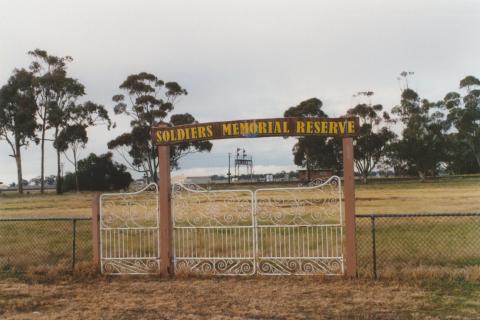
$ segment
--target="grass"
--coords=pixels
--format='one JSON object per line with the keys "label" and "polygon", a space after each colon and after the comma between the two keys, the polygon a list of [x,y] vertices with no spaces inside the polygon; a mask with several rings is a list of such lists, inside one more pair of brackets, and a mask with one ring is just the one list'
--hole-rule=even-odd
{"label": "grass", "polygon": [[[390,219],[376,219],[377,231],[377,262],[379,271],[422,266],[464,267],[477,264],[480,259],[480,230],[477,218],[442,218]],[[392,183],[374,183],[357,186],[357,213],[434,212],[480,212],[480,176],[466,177],[433,180],[424,183],[408,181]],[[72,237],[71,222],[1,222],[0,227],[0,267],[4,270],[16,269],[25,270],[31,265],[54,264],[61,260],[72,260]],[[22,196],[0,194],[0,217],[21,217],[90,216],[93,193],[71,193],[59,196],[51,193],[42,196],[38,193]],[[211,203],[201,194],[189,195],[183,199],[186,204],[181,209],[189,214],[178,216],[177,226],[200,225],[217,226],[226,213],[236,212],[231,218],[235,224],[248,225],[251,218],[251,206],[248,200],[248,193],[241,193],[239,198],[232,198],[232,193],[216,194]],[[252,243],[247,240],[252,234],[250,229],[236,230],[220,228],[203,234],[199,231],[184,229],[176,233],[177,256],[189,256],[204,252],[225,256],[233,245],[239,255],[252,256]],[[316,243],[306,241],[309,235],[323,239],[316,228],[292,230],[280,229],[276,233],[267,228],[261,234],[261,242],[265,249],[260,248],[260,255],[274,256],[284,254],[286,246],[297,244],[301,250],[292,254],[307,256],[324,249]],[[257,215],[259,224],[284,223],[292,222],[288,214],[295,202],[290,194],[277,191],[259,194]],[[357,232],[359,264],[365,274],[370,274],[372,267],[370,219],[357,219]],[[319,197],[309,191],[294,192],[296,197],[310,202],[297,224],[302,222],[333,223],[331,217],[326,220],[312,220],[312,214],[319,208],[336,209],[336,203],[326,207],[322,203],[311,205],[311,200]],[[82,222],[77,227],[77,260],[87,260],[90,256],[90,237],[89,222]],[[155,234],[146,242],[142,242],[145,251],[155,251]],[[115,214],[128,208],[124,203],[114,204],[109,212]],[[268,200],[273,198],[282,201],[278,206],[270,206]],[[130,234],[130,240],[141,241],[141,235]],[[221,212],[214,219],[204,212]],[[126,232],[116,233],[117,239],[123,240]],[[195,240],[196,245],[188,247],[188,240]],[[142,209],[138,215],[144,216],[149,211]],[[225,220],[220,222],[228,225],[229,221]],[[111,249],[104,247],[105,252]]]}
{"label": "grass", "polygon": [[[480,212],[480,176],[476,175],[471,177],[453,178],[428,181],[423,183],[415,181],[404,181],[386,184],[373,182],[367,185],[357,184],[356,191],[356,200],[357,213],[399,213],[450,212]],[[10,193],[0,193],[0,217],[59,217],[72,216],[87,217],[91,216],[91,206],[94,193],[90,192],[73,193],[61,195],[50,193],[43,195],[37,193],[21,196]]]}
{"label": "grass", "polygon": [[[458,219],[421,217],[413,219],[377,219],[377,249],[380,280],[374,281],[367,278],[371,275],[371,232],[370,219],[357,219],[357,228],[359,261],[363,278],[356,280],[349,280],[339,277],[216,277],[180,277],[169,280],[160,280],[154,277],[119,278],[100,277],[84,261],[90,261],[90,222],[82,222],[77,225],[77,258],[80,262],[75,274],[71,277],[71,223],[0,223],[0,260],[10,259],[8,264],[2,264],[4,269],[22,269],[27,272],[13,278],[1,278],[0,283],[0,319],[84,319],[88,318],[121,319],[155,318],[162,319],[315,319],[319,318],[392,319],[418,319],[477,318],[480,314],[480,222],[471,218]],[[480,212],[480,176],[455,179],[441,179],[424,183],[410,182],[357,185],[357,213],[371,213]],[[93,193],[72,193],[60,196],[31,194],[23,196],[0,195],[0,217],[41,217],[76,216],[89,217]],[[200,202],[196,212],[205,207],[205,202]],[[217,242],[212,250],[223,250]],[[288,210],[289,201],[280,210]],[[227,231],[218,232],[227,238]],[[268,237],[262,241],[273,243]]]}
{"label": "grass", "polygon": [[33,283],[13,281],[0,282],[0,318],[7,319],[137,319],[141,318],[168,319],[424,319],[454,319],[475,318],[480,313],[480,284],[457,281],[404,282],[390,281],[350,280],[339,278],[305,277],[253,277],[249,278],[180,278],[169,280],[161,280],[150,278],[135,278],[135,286],[129,278],[111,278],[82,279],[44,283]]}

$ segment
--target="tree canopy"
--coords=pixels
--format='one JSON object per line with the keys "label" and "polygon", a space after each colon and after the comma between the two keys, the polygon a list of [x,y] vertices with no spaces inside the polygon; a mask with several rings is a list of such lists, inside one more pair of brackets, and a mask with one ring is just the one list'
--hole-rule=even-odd
{"label": "tree canopy", "polygon": [[[164,82],[151,73],[141,72],[141,73],[129,75],[119,87],[125,94],[114,95],[112,99],[116,104],[114,108],[115,114],[130,117],[130,132],[123,133],[108,143],[108,149],[116,150],[133,171],[142,173],[151,181],[156,181],[158,164],[156,147],[153,143],[150,135],[151,128],[165,122],[170,125],[189,124],[197,122],[191,114],[170,114],[174,110],[175,103],[179,98],[189,93],[176,82]],[[194,152],[210,151],[213,145],[208,141],[202,141],[171,146],[171,162],[172,168],[177,168],[179,159],[188,154]]]}

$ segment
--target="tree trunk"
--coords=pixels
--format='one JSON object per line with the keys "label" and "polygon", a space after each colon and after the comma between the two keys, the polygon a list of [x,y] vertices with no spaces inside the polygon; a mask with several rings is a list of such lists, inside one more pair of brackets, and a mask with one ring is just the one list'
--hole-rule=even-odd
{"label": "tree trunk", "polygon": [[421,171],[418,171],[418,174],[420,178],[421,182],[425,182],[426,177],[425,172]]}
{"label": "tree trunk", "polygon": [[306,161],[307,177],[307,182],[310,182],[311,178],[311,170],[309,158],[307,153],[306,155]]}
{"label": "tree trunk", "polygon": [[363,183],[366,184],[367,184],[368,178],[368,173],[364,173],[366,174],[363,174]]}
{"label": "tree trunk", "polygon": [[79,191],[79,183],[77,171],[77,161],[75,149],[73,150],[74,164],[75,176],[76,190],[78,194]]}
{"label": "tree trunk", "polygon": [[[62,189],[62,185],[61,166],[61,154],[59,150],[57,149],[56,148],[57,158],[57,169],[56,188],[56,193],[58,194],[62,194],[63,190]],[[58,136],[58,128],[56,128],[55,133],[55,140],[53,141],[56,141]]]}
{"label": "tree trunk", "polygon": [[[46,126],[45,119],[42,125],[42,129],[41,148],[41,168],[40,187],[40,192],[43,193],[44,193],[44,152],[45,136]],[[45,113],[44,115],[44,120],[45,118]]]}
{"label": "tree trunk", "polygon": [[18,190],[19,194],[23,194],[23,180],[22,171],[21,156],[20,145],[18,141],[16,141],[15,149],[16,147],[15,157],[17,169],[17,170]]}

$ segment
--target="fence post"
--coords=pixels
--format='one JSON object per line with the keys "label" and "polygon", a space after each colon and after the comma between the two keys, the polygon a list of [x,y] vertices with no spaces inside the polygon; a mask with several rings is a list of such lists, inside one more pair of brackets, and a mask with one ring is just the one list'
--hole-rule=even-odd
{"label": "fence post", "polygon": [[75,217],[72,221],[72,274],[73,274],[75,270],[76,256],[76,220]]}
{"label": "fence post", "polygon": [[375,216],[373,215],[371,215],[371,223],[372,243],[372,257],[373,269],[373,273],[374,279],[377,279],[377,268],[376,249],[376,235],[375,220]]}
{"label": "fence post", "polygon": [[354,169],[353,138],[349,137],[343,139],[343,160],[344,182],[345,219],[346,243],[346,273],[348,277],[356,277],[357,275],[356,237],[355,210],[355,190]]}
{"label": "fence post", "polygon": [[174,274],[172,249],[173,239],[172,241],[173,233],[172,229],[173,227],[171,213],[171,194],[170,171],[170,146],[166,145],[161,145],[157,147],[159,168],[158,169],[159,194],[158,198],[159,204],[159,218],[160,254],[160,276],[170,276]]}
{"label": "fence post", "polygon": [[95,193],[92,203],[92,251],[93,263],[96,267],[100,268],[100,224],[99,226],[100,220],[100,193]]}

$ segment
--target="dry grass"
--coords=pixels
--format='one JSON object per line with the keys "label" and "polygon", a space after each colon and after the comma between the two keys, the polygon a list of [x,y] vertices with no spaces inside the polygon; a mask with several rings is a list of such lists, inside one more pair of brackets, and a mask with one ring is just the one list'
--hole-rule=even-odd
{"label": "dry grass", "polygon": [[363,280],[350,281],[338,278],[300,277],[257,277],[253,278],[209,278],[205,279],[189,278],[170,280],[114,278],[102,278],[94,280],[77,282],[61,282],[46,284],[31,284],[15,282],[0,282],[0,317],[7,319],[137,319],[145,318],[160,319],[325,319],[344,318],[367,319],[398,319],[421,318],[431,316],[435,318],[439,308],[444,309],[442,316],[472,317],[479,311],[474,308],[479,291],[470,292],[468,299],[459,305],[455,293],[444,299],[435,293],[435,289],[419,286],[412,283],[404,284],[396,282],[375,282]]}
{"label": "dry grass", "polygon": [[[87,263],[80,263],[72,279],[68,260],[58,263],[56,267],[30,267],[22,278],[0,280],[0,319],[141,319],[145,318],[164,319],[318,319],[353,318],[357,319],[476,318],[480,317],[480,269],[477,265],[452,268],[441,266],[413,266],[400,270],[393,268],[382,269],[381,282],[365,279],[352,281],[341,278],[305,277],[239,277],[193,278],[185,274],[171,280],[161,280],[154,278],[98,277],[96,269]],[[472,179],[454,179],[437,182],[360,185],[357,189],[357,207],[359,213],[428,212],[480,212],[480,177]],[[37,216],[90,216],[92,193],[73,193],[60,196],[49,194],[42,196],[33,194],[21,197],[0,195],[0,217]]]}
{"label": "dry grass", "polygon": [[[427,212],[480,212],[480,176],[474,176],[467,178],[453,178],[431,181],[423,183],[410,181],[391,184],[378,184],[358,185],[356,190],[357,204],[357,213],[393,213],[406,212],[410,213]],[[91,208],[93,193],[89,192],[69,193],[60,196],[50,193],[44,195],[36,194],[25,195],[20,197],[12,194],[0,194],[0,217],[29,217],[33,216],[38,217],[72,216],[87,217],[91,215]]]}

